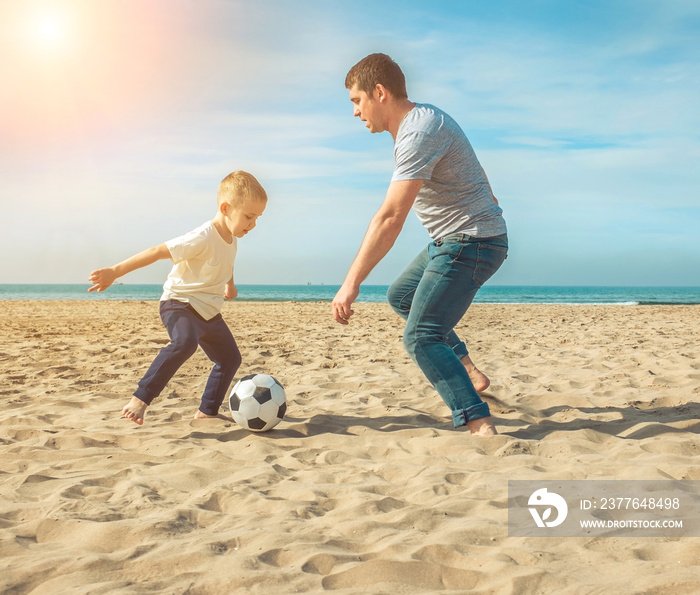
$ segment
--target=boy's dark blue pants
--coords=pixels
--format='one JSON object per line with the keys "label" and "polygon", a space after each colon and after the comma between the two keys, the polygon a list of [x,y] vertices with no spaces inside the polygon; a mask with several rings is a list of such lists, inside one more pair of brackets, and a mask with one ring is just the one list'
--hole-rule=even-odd
{"label": "boy's dark blue pants", "polygon": [[140,382],[134,396],[149,405],[162,391],[177,371],[195,352],[199,345],[214,364],[203,394],[199,410],[206,415],[217,415],[229,386],[241,363],[241,355],[234,338],[220,313],[208,321],[203,319],[189,304],[175,300],[160,301],[160,315],[171,341],[157,356]]}

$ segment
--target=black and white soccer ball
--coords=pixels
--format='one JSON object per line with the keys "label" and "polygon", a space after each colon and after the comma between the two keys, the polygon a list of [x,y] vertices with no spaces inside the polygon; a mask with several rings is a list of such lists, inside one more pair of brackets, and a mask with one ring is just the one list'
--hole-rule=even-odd
{"label": "black and white soccer ball", "polygon": [[286,397],[284,387],[271,376],[266,374],[252,374],[244,377],[235,384],[229,396],[229,404],[232,415],[236,423],[247,429],[258,432],[263,432],[274,428],[283,418],[287,410]]}

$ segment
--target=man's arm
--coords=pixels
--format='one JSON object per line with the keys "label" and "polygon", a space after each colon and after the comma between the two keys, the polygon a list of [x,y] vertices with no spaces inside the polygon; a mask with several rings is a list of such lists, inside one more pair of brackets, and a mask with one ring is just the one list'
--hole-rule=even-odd
{"label": "man's arm", "polygon": [[407,216],[425,180],[408,180],[392,182],[389,187],[385,200],[377,213],[372,218],[357,255],[354,260],[340,289],[332,302],[332,310],[334,319],[341,324],[348,324],[348,320],[353,313],[352,304],[359,294],[360,285],[374,268],[390,250],[404,225]]}
{"label": "man's arm", "polygon": [[149,248],[137,254],[114,266],[94,271],[90,274],[89,280],[93,285],[88,290],[88,292],[96,291],[101,292],[105,290],[114,283],[116,279],[129,273],[137,269],[145,267],[159,260],[166,259],[171,259],[171,255],[165,243]]}

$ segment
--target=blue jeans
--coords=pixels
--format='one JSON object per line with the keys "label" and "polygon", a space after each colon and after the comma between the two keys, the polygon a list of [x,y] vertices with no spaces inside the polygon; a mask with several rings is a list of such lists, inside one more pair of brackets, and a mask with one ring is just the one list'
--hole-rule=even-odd
{"label": "blue jeans", "polygon": [[460,359],[468,353],[466,346],[453,330],[469,308],[478,290],[499,268],[507,256],[508,244],[506,235],[487,238],[473,238],[464,234],[453,234],[430,243],[415,259],[389,289],[388,300],[393,309],[407,321],[403,339],[408,354],[419,367],[451,410],[455,428],[463,426],[469,421],[490,415],[488,405],[482,401]]}
{"label": "blue jeans", "polygon": [[170,338],[171,342],[161,350],[140,382],[134,396],[149,405],[159,395],[176,372],[195,352],[200,345],[205,353],[215,364],[212,370],[203,393],[199,410],[208,415],[217,414],[232,380],[241,363],[241,355],[234,338],[220,313],[210,320],[204,320],[189,304],[173,300],[160,301],[160,316]]}

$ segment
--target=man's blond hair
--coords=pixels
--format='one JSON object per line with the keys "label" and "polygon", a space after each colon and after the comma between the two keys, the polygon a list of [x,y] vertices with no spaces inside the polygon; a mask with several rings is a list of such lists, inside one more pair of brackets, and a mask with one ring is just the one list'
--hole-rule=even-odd
{"label": "man's blond hair", "polygon": [[263,187],[253,175],[245,171],[237,170],[225,177],[219,184],[217,196],[218,204],[225,202],[234,207],[239,207],[249,200],[263,202],[267,202],[267,194]]}

